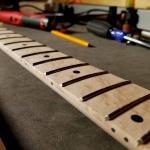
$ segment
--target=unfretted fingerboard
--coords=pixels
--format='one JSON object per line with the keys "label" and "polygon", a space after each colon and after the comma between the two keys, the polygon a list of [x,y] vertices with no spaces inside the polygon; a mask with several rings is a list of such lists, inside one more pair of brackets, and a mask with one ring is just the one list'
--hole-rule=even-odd
{"label": "unfretted fingerboard", "polygon": [[130,149],[145,150],[150,150],[150,91],[131,82],[118,77],[112,74],[107,71],[97,68],[58,51],[24,36],[13,32],[4,28],[0,28],[0,48],[6,53],[28,70],[50,87],[55,91],[62,96],[70,103],[83,113],[94,122],[99,126],[128,148]]}

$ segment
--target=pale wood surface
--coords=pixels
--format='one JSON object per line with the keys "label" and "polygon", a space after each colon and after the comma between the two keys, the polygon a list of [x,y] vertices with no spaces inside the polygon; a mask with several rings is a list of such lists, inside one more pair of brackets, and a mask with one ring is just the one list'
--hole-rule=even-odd
{"label": "pale wood surface", "polygon": [[4,34],[8,34],[15,33],[13,31],[5,30],[3,31],[1,31],[0,35]]}
{"label": "pale wood surface", "polygon": [[6,149],[0,137],[0,150],[6,150]]}
{"label": "pale wood surface", "polygon": [[[147,101],[142,104],[141,104],[130,110],[126,113],[123,114],[122,117],[119,117],[113,121],[113,123],[116,127],[118,129],[123,131],[124,137],[128,137],[130,143],[131,141],[135,146],[139,144],[137,142],[143,135],[144,134],[145,134],[149,132],[150,128],[150,104],[149,100]],[[141,123],[137,123],[133,121],[130,119],[129,119],[131,115],[133,115],[134,114],[138,115],[140,114],[144,119],[145,120]],[[148,146],[149,147],[150,149],[150,146]],[[136,125],[137,124],[139,125]]]}
{"label": "pale wood surface", "polygon": [[[0,31],[6,31],[7,29],[6,28],[2,28],[1,26]],[[0,21],[0,23],[1,23],[1,22]]]}
{"label": "pale wood surface", "polygon": [[[81,4],[96,4],[100,5],[113,6],[125,6],[126,2],[126,0],[114,0],[116,1],[108,0],[91,0],[93,1],[89,0],[73,0],[74,3]],[[57,0],[54,2],[59,3],[68,3],[72,0]]]}
{"label": "pale wood surface", "polygon": [[28,41],[32,41],[30,38],[22,37],[18,38],[14,38],[1,40],[1,43],[6,44],[15,43],[15,42]]}
{"label": "pale wood surface", "polygon": [[50,52],[48,53],[35,55],[24,58],[24,60],[28,62],[29,64],[33,65],[33,63],[39,62],[43,60],[50,60],[56,58],[57,58],[68,56],[60,52],[53,52],[55,53]]}
{"label": "pale wood surface", "polygon": [[0,39],[9,38],[14,38],[19,37],[17,38],[23,37],[23,35],[17,34],[13,33],[15,34],[10,34],[0,35]]}
{"label": "pale wood surface", "polygon": [[40,64],[42,65],[35,66],[36,69],[45,74],[47,72],[51,71],[64,67],[72,65],[81,64],[82,62],[74,58],[69,59],[67,60],[68,59],[60,60],[59,60],[55,62],[56,61],[52,62],[49,62],[45,64]]}
{"label": "pale wood surface", "polygon": [[[64,72],[60,72],[53,74],[52,74],[47,77],[55,81],[56,81],[57,84],[62,86],[62,83],[64,83],[71,80],[84,76],[89,74],[89,72],[92,73],[102,72],[103,70],[96,68],[92,66],[88,66],[90,65],[86,66],[78,67],[72,69],[66,70],[62,71]],[[72,73],[75,71],[80,71],[80,73],[76,74],[77,73]]]}
{"label": "pale wood surface", "polygon": [[135,0],[135,8],[141,8],[146,9],[150,9],[150,1],[148,0]]}
{"label": "pale wood surface", "polygon": [[42,52],[45,51],[50,52],[48,51],[53,51],[53,49],[48,47],[38,47],[38,50],[36,47],[32,47],[32,48],[23,49],[20,51],[13,51],[17,54],[16,55],[21,57],[28,54],[41,52],[42,50]]}
{"label": "pale wood surface", "polygon": [[21,42],[19,43],[15,44],[17,43],[11,44],[10,43],[7,47],[12,50],[20,49],[25,47],[36,46],[40,46],[43,44],[36,42]]}
{"label": "pale wood surface", "polygon": [[[150,141],[149,137],[150,123],[150,109],[149,111],[150,103],[150,91],[146,89],[132,83],[124,84],[120,86],[113,88],[109,88],[116,84],[125,82],[125,80],[109,73],[93,76],[86,78],[84,77],[93,73],[102,72],[103,70],[94,67],[88,64],[84,66],[72,67],[72,65],[82,64],[85,63],[73,58],[69,57],[66,59],[60,59],[60,56],[68,56],[62,53],[58,52],[50,52],[50,59],[55,58],[59,58],[59,60],[47,61],[40,64],[34,66],[33,64],[42,60],[45,61],[46,57],[42,57],[46,54],[37,54],[27,57],[21,58],[22,55],[27,54],[32,54],[36,46],[36,52],[41,52],[46,50],[44,46],[42,50],[41,44],[37,42],[25,42],[11,44],[5,45],[0,41],[0,48],[24,67],[40,79],[46,84],[62,96],[69,102],[73,105],[98,125],[120,142],[128,148],[132,149],[143,150],[150,150],[150,143],[142,144],[138,142],[147,134],[146,139]],[[95,95],[91,98],[84,102],[82,101],[83,97],[89,94],[104,89],[105,89],[102,94]],[[138,115],[143,118],[143,122],[137,122],[132,120],[131,117],[133,115]],[[62,87],[62,83],[70,81],[82,77],[80,81],[76,80],[72,84]],[[111,114],[120,109],[122,113],[117,113],[115,118],[110,119],[106,118]],[[139,102],[135,104],[131,107],[132,102],[134,102],[147,95],[148,95],[146,99],[142,99],[140,103]],[[58,70],[57,73],[53,72],[48,75],[47,76],[47,72]],[[22,48],[18,50],[13,51],[14,48]],[[129,106],[123,110],[123,109],[127,104]],[[28,52],[27,44],[30,50]],[[34,49],[29,47],[35,46]],[[64,68],[65,67],[71,67],[69,68]],[[22,53],[18,51],[23,51]],[[26,43],[26,45],[22,44]],[[76,71],[76,73],[73,72]]]}
{"label": "pale wood surface", "polygon": [[[149,93],[149,90],[147,90],[139,86],[134,84],[130,84],[119,88],[117,90],[113,90],[106,93],[102,95],[96,97],[91,100],[87,101],[87,104],[92,107],[93,107],[99,112],[104,116],[103,118],[104,120],[106,115],[107,116],[110,113],[123,106],[128,104],[137,99]],[[101,103],[101,106],[97,105],[97,103]],[[109,100],[112,98],[113,95],[113,101]]]}
{"label": "pale wood surface", "polygon": [[124,81],[124,80],[115,76],[111,74],[104,74],[106,75],[101,75],[96,77],[84,80],[81,81],[73,84],[66,87],[65,86],[65,90],[67,90],[70,94],[75,96],[78,100],[82,100],[83,97],[88,94],[92,92],[96,91],[100,89],[102,89],[111,85],[119,83],[123,81]]}
{"label": "pale wood surface", "polygon": [[[150,1],[148,0],[75,0],[71,2],[73,2],[79,4],[92,4],[96,5],[109,6],[125,7],[133,6],[135,8],[150,9]],[[55,0],[55,2],[60,3],[67,3],[71,1],[71,0]]]}

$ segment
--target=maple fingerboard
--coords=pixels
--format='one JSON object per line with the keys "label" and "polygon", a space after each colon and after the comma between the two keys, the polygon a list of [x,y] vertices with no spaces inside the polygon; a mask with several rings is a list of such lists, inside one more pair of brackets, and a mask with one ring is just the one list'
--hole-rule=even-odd
{"label": "maple fingerboard", "polygon": [[66,99],[70,103],[83,113],[94,122],[112,136],[128,148],[130,149],[145,150],[150,150],[150,91],[131,82],[132,81],[125,80],[112,74],[107,71],[97,68],[79,60],[58,51],[24,36],[13,32],[4,28],[0,28],[0,48],[6,53],[28,70],[41,80],[51,88]]}

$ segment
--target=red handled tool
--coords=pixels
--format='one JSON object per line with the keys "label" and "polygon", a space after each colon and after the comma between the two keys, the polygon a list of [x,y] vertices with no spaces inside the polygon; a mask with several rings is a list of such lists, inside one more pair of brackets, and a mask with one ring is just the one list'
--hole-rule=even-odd
{"label": "red handled tool", "polygon": [[49,30],[55,26],[56,26],[56,23],[52,22],[50,22],[48,18],[47,19],[44,15],[32,14],[25,14],[20,12],[12,11],[0,11],[0,21],[4,22],[5,23],[21,26],[25,26],[29,27],[36,28],[44,30]]}

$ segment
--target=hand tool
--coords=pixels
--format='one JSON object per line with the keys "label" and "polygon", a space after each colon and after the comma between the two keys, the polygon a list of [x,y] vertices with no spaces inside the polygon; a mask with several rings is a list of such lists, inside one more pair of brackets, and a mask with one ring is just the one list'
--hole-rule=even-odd
{"label": "hand tool", "polygon": [[27,26],[35,28],[39,28],[45,30],[47,30],[48,26],[49,28],[48,24],[49,22],[47,18],[39,18],[35,17],[37,18],[31,16],[25,15],[23,13],[15,11],[0,11],[0,21],[4,22],[5,23],[16,25],[21,26]]}
{"label": "hand tool", "polygon": [[87,28],[89,32],[94,33],[94,34],[99,36],[102,37],[103,37],[114,40],[121,42],[128,41],[132,42],[145,47],[148,48],[150,48],[150,43],[139,40],[136,39],[131,37],[126,33],[121,30],[120,30],[116,28],[114,28],[107,22],[102,21],[98,20],[92,20],[94,21],[89,21],[87,24]]}
{"label": "hand tool", "polygon": [[36,28],[44,30],[50,30],[56,27],[57,24],[55,20],[56,20],[57,17],[61,17],[61,15],[59,14],[54,14],[48,17],[47,16],[43,14],[44,15],[40,14],[26,14],[21,12],[15,11],[0,11],[0,21],[1,21],[5,23],[21,26],[25,26],[29,27]]}
{"label": "hand tool", "polygon": [[150,39],[150,31],[142,30],[141,32],[141,36],[146,38]]}

